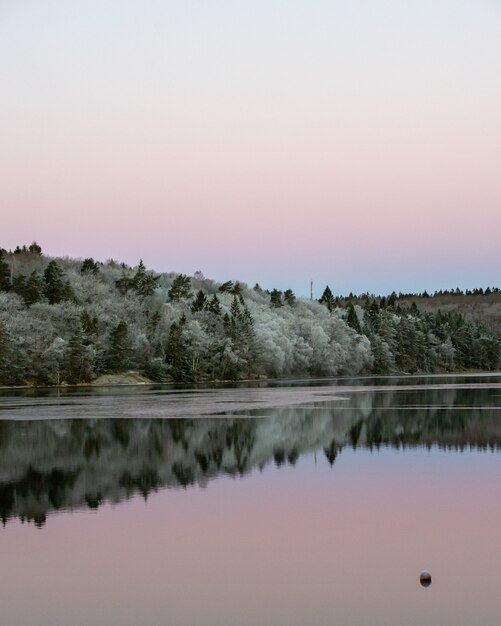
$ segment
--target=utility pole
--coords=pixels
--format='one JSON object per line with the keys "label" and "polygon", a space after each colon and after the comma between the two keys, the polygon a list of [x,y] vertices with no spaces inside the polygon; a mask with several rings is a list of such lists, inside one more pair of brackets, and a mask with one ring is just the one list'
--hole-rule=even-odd
{"label": "utility pole", "polygon": [[310,301],[313,301],[313,281],[311,281],[310,284]]}

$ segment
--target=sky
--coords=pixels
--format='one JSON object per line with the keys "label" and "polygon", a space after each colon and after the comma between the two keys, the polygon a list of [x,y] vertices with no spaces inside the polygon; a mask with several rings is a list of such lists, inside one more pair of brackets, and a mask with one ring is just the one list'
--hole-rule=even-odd
{"label": "sky", "polygon": [[308,295],[312,279],[317,297],[328,283],[335,293],[413,291],[501,284],[501,0],[265,0],[135,0],[0,0],[0,246],[7,249],[36,240],[47,254],[121,260],[135,266],[141,257],[150,269],[191,273],[197,270],[217,280],[237,279],[270,288],[292,288],[300,295]]}

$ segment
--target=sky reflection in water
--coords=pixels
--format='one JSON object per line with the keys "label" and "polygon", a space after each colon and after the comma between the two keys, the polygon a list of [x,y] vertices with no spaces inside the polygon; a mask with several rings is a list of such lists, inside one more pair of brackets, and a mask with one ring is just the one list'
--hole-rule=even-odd
{"label": "sky reflection in water", "polygon": [[[501,421],[499,379],[491,378],[491,387],[458,389],[376,390],[340,394],[347,400],[308,400],[305,406],[243,411],[247,416],[206,419],[163,420],[159,419],[0,421],[0,510],[6,526],[0,532],[2,625],[97,624],[294,624],[439,624],[444,625],[497,624],[501,605],[498,592],[501,566],[501,455]],[[419,586],[419,572],[430,569],[434,582],[427,590]]]}

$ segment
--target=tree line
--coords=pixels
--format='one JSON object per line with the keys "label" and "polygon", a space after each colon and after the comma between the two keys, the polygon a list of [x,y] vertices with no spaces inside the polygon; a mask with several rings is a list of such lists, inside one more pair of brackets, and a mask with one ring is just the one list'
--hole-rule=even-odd
{"label": "tree line", "polygon": [[182,274],[149,272],[141,260],[135,268],[110,260],[103,264],[91,259],[46,258],[36,242],[9,252],[0,249],[0,385],[78,383],[88,383],[103,374],[136,370],[156,382],[194,382],[198,381],[254,379],[268,377],[406,373],[496,369],[500,362],[500,340],[478,323],[467,321],[458,313],[420,311],[415,303],[403,307],[395,293],[383,298],[366,294],[357,300],[336,297],[328,286],[315,302],[296,297],[293,290],[263,289],[257,283],[252,289],[232,279],[220,284],[197,272],[192,277]]}

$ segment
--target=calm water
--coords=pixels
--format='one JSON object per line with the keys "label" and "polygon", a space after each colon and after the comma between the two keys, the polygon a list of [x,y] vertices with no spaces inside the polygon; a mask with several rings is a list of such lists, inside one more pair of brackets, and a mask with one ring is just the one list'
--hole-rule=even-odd
{"label": "calm water", "polygon": [[[166,387],[0,393],[0,553],[1,626],[117,625],[230,626],[382,625],[498,626],[501,608],[501,376],[339,380],[177,390]],[[426,568],[432,573],[433,583],[427,590],[419,585],[419,572]]]}

